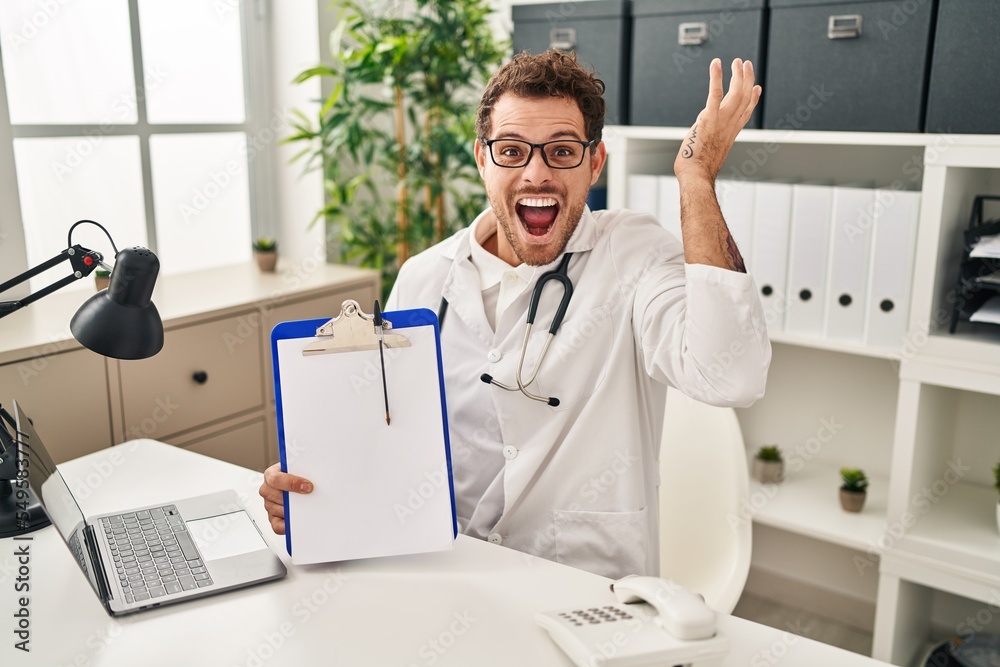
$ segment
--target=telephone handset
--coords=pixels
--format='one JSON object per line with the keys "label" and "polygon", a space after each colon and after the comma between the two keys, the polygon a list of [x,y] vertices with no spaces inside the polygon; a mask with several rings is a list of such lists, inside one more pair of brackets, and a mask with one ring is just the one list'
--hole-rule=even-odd
{"label": "telephone handset", "polygon": [[671,581],[647,576],[632,576],[615,581],[611,587],[619,603],[599,605],[587,608],[555,610],[536,614],[536,620],[578,667],[625,667],[691,665],[704,666],[721,663],[729,648],[728,640],[716,632],[715,614],[700,597]]}

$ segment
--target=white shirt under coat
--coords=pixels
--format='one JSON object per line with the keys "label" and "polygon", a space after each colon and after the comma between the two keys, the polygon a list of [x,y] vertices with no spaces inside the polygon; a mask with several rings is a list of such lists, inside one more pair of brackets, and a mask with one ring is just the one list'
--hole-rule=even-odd
{"label": "white shirt under coat", "polygon": [[[609,577],[658,573],[658,459],[667,384],[694,398],[715,405],[746,407],[763,395],[771,352],[755,283],[750,275],[703,265],[685,265],[681,243],[648,215],[625,210],[592,212],[587,208],[565,251],[574,253],[567,270],[575,289],[568,311],[530,390],[537,395],[558,397],[557,408],[480,381],[484,372],[512,386],[522,343],[529,300],[537,277],[559,264],[500,268],[500,282],[510,273],[510,289],[494,281],[499,267],[489,267],[479,244],[492,230],[478,228],[484,212],[467,228],[404,263],[386,309],[426,307],[437,312],[442,296],[450,303],[440,331],[459,529],[464,533]],[[529,378],[563,292],[557,281],[545,286],[527,351],[522,377]]]}

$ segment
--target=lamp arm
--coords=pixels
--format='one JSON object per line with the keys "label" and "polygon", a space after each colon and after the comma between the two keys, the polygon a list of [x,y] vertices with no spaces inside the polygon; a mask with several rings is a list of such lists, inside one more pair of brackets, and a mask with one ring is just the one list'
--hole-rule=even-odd
{"label": "lamp arm", "polygon": [[28,270],[8,281],[0,284],[0,294],[5,291],[67,260],[71,263],[72,273],[65,277],[19,300],[0,302],[0,318],[20,309],[77,280],[89,275],[99,266],[103,266],[103,254],[75,244],[35,267]]}

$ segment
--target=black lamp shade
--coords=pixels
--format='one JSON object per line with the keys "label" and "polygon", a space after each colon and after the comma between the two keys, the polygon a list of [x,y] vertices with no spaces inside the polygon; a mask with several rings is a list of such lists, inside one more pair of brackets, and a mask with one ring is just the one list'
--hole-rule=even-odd
{"label": "black lamp shade", "polygon": [[76,339],[84,346],[102,355],[120,359],[141,359],[153,356],[162,349],[164,337],[162,321],[151,298],[160,262],[150,250],[139,246],[119,251],[110,279],[109,288],[98,293],[85,302],[71,320],[70,328]]}

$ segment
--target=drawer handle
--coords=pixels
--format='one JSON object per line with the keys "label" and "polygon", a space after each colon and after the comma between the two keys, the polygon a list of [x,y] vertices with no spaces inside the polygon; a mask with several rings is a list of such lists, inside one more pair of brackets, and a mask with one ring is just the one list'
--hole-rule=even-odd
{"label": "drawer handle", "polygon": [[828,25],[828,39],[841,39],[856,38],[860,36],[862,32],[862,15],[856,14],[854,15],[833,15],[829,16]]}
{"label": "drawer handle", "polygon": [[702,45],[707,39],[708,32],[706,22],[689,22],[680,24],[678,30],[678,45]]}
{"label": "drawer handle", "polygon": [[208,374],[204,371],[197,371],[193,373],[192,378],[196,383],[201,384],[205,384],[208,379]]}
{"label": "drawer handle", "polygon": [[576,49],[576,28],[568,27],[563,28],[552,28],[550,31],[550,42],[549,49],[568,51]]}

